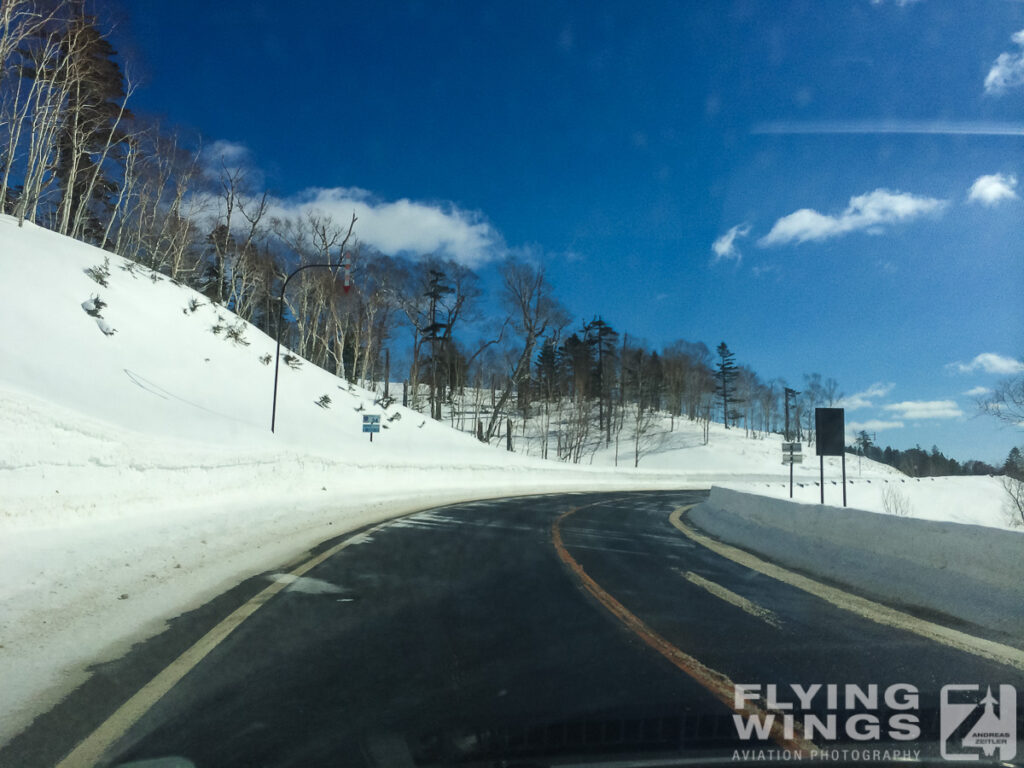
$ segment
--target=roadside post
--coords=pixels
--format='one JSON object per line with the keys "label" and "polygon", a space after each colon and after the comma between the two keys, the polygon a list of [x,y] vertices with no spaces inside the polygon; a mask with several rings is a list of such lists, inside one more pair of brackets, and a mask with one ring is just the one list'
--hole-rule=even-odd
{"label": "roadside post", "polygon": [[816,452],[819,457],[820,465],[820,494],[821,504],[824,504],[824,456],[840,456],[842,460],[843,506],[847,506],[846,489],[845,452],[845,423],[844,408],[815,408]]}
{"label": "roadside post", "polygon": [[362,416],[362,431],[365,433],[369,433],[371,444],[373,441],[373,435],[380,432],[380,415],[371,414]]}
{"label": "roadside post", "polygon": [[802,444],[799,442],[782,442],[782,448],[783,452],[782,459],[782,464],[789,464],[789,497],[793,499],[793,465],[796,463],[802,463],[803,459],[802,450]]}

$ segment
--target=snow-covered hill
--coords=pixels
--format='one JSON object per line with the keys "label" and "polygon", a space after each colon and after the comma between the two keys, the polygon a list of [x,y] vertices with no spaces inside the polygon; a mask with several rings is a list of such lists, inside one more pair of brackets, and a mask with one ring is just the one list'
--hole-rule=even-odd
{"label": "snow-covered hill", "polygon": [[[0,743],[85,677],[86,666],[160,630],[163,622],[251,575],[272,568],[345,529],[432,504],[488,496],[584,489],[707,487],[714,480],[779,495],[788,472],[779,462],[779,439],[752,439],[713,424],[707,446],[697,425],[678,420],[647,445],[638,471],[625,447],[617,469],[613,448],[599,448],[580,466],[536,459],[536,434],[526,434],[512,454],[400,406],[380,407],[375,396],[309,364],[281,366],[276,435],[270,432],[274,341],[193,291],[123,259],[0,215],[0,671],[6,705],[0,708]],[[900,484],[911,497],[911,515],[1001,526],[999,481],[984,478]],[[850,505],[881,511],[880,488],[900,478],[889,468],[866,461],[851,468]],[[798,468],[799,495],[817,497],[815,464]],[[362,415],[379,412],[386,427],[372,442],[361,431]],[[830,459],[829,479],[838,479],[838,466]],[[829,487],[827,501],[838,504],[838,491]]]}
{"label": "snow-covered hill", "polygon": [[[0,673],[8,705],[0,709],[0,742],[84,677],[84,666],[160,629],[162,622],[247,577],[286,561],[344,529],[431,504],[477,497],[586,488],[673,486],[680,481],[674,474],[616,475],[590,468],[574,468],[495,450],[402,406],[379,407],[374,394],[354,387],[311,365],[281,366],[276,434],[270,433],[274,341],[195,292],[118,257],[29,224],[19,228],[11,217],[0,216],[0,439]],[[385,427],[371,443],[362,430],[362,414],[380,413]],[[104,287],[92,279],[98,270],[107,274]]]}

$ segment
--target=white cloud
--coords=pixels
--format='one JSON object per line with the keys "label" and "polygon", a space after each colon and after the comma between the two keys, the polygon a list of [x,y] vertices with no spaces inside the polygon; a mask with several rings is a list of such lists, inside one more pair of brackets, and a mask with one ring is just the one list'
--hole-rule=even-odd
{"label": "white cloud", "polygon": [[202,158],[214,163],[223,162],[230,165],[249,160],[250,150],[244,144],[227,140],[217,140],[202,148]]}
{"label": "white cloud", "polygon": [[251,166],[251,156],[249,148],[244,144],[227,140],[217,140],[203,147],[200,154],[200,164],[204,173],[208,178],[215,179],[219,178],[224,171],[233,174],[243,168],[249,170]]}
{"label": "white cloud", "polygon": [[[985,93],[992,95],[1000,95],[1009,89],[1024,85],[1024,51],[1017,52],[1005,52],[999,55],[986,76],[984,83]],[[1011,39],[1017,46],[1024,47],[1024,29],[1012,35]]]}
{"label": "white cloud", "polygon": [[825,215],[811,209],[802,209],[779,219],[768,234],[759,240],[760,246],[769,246],[793,242],[820,241],[857,231],[867,231],[872,234],[880,233],[884,226],[939,212],[945,207],[946,201],[883,189],[877,189],[863,195],[852,197],[846,209],[838,215]]}
{"label": "white cloud", "polygon": [[736,240],[749,234],[751,227],[749,223],[744,223],[732,227],[724,234],[714,241],[712,245],[712,250],[715,255],[715,262],[725,259],[733,259],[740,260],[741,254],[735,244]]}
{"label": "white cloud", "polygon": [[964,396],[973,397],[982,397],[991,394],[992,390],[989,388],[981,386],[977,386],[963,393]]}
{"label": "white cloud", "polygon": [[776,274],[781,272],[780,267],[776,264],[767,264],[765,265],[757,265],[752,268],[752,273],[755,277],[759,277],[766,275]]}
{"label": "white cloud", "polygon": [[854,410],[867,407],[872,407],[872,403],[873,399],[886,396],[894,387],[895,385],[891,383],[875,383],[863,391],[848,396],[843,398],[838,402],[837,407],[841,407],[849,410]]}
{"label": "white cloud", "polygon": [[265,186],[264,172],[255,162],[248,146],[242,143],[228,140],[217,140],[202,146],[198,160],[200,172],[208,183],[207,189],[194,194],[194,200],[200,208],[209,208],[218,209],[223,205],[221,186],[232,178],[236,193],[243,196],[251,194]]}
{"label": "white cloud", "polygon": [[[921,0],[893,0],[894,4],[901,7],[904,7],[912,5]],[[871,0],[871,5],[882,5],[886,0]]]}
{"label": "white cloud", "polygon": [[1016,189],[1018,181],[1015,175],[998,173],[978,177],[971,186],[968,193],[968,201],[980,203],[987,206],[994,206],[1003,200],[1012,199],[1017,199]]}
{"label": "white cloud", "polygon": [[869,420],[862,422],[849,422],[846,426],[847,432],[854,433],[865,431],[871,432],[902,428],[904,427],[904,422],[900,421]]}
{"label": "white cloud", "polygon": [[315,211],[332,217],[338,224],[347,224],[354,211],[357,218],[355,233],[359,240],[389,254],[408,252],[444,256],[472,266],[496,257],[504,252],[503,242],[498,232],[479,213],[462,210],[450,204],[416,202],[406,199],[383,201],[376,199],[368,191],[356,188],[311,189],[293,198],[274,201],[271,214],[281,217]]}
{"label": "white cloud", "polygon": [[[470,267],[508,253],[501,236],[481,213],[463,210],[451,203],[413,201],[405,198],[393,201],[382,201],[365,189],[336,187],[332,188],[311,188],[287,198],[274,198],[269,201],[267,217],[285,218],[313,213],[330,217],[338,227],[347,227],[354,212],[357,218],[353,234],[358,240],[387,254],[407,252],[451,258]],[[263,186],[263,172],[253,163],[249,147],[237,142],[218,139],[204,147],[200,158],[204,174],[211,180],[218,180],[225,170],[230,174],[243,171],[243,195],[246,187],[259,188]],[[203,193],[196,196],[200,207],[216,210],[223,204],[216,194]]]}
{"label": "white cloud", "polygon": [[955,401],[948,400],[940,401],[907,401],[885,405],[882,409],[904,419],[910,420],[919,419],[939,419],[958,418],[964,415]]}
{"label": "white cloud", "polygon": [[992,374],[1009,375],[1024,372],[1024,362],[1019,361],[1012,358],[994,353],[983,353],[978,355],[969,363],[958,362],[949,364],[947,367],[962,373],[967,373],[979,370]]}

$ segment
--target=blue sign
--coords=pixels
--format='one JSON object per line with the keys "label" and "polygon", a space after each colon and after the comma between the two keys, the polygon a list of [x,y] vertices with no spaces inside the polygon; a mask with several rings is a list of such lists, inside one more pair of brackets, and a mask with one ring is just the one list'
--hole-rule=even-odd
{"label": "blue sign", "polygon": [[365,433],[376,433],[380,432],[380,415],[363,415],[363,422],[362,431]]}

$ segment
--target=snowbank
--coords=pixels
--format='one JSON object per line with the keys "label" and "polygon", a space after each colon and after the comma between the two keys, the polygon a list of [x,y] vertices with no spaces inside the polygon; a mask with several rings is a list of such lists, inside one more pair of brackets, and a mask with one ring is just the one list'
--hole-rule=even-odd
{"label": "snowbank", "polygon": [[851,587],[857,592],[891,605],[923,609],[975,625],[999,634],[1001,641],[1024,649],[1024,613],[1020,611],[1024,578],[1024,533],[1009,533],[985,526],[921,520],[830,506],[801,504],[714,486],[708,501],[689,512],[688,519],[709,534],[784,566],[811,573]]}
{"label": "snowbank", "polygon": [[[935,521],[970,524],[1010,530],[1020,530],[1018,514],[1014,509],[999,477],[979,476],[913,478],[897,473],[888,476],[871,473],[856,474],[857,458],[848,459],[847,504],[848,508]],[[723,482],[725,487],[780,499],[789,499],[789,478],[775,479],[759,482]],[[820,504],[820,488],[816,471],[812,477],[798,475],[794,484],[793,501],[811,504]],[[841,477],[838,466],[825,467],[825,503],[835,506],[842,505]]]}

